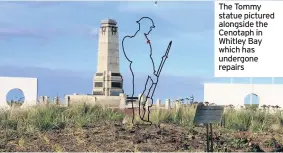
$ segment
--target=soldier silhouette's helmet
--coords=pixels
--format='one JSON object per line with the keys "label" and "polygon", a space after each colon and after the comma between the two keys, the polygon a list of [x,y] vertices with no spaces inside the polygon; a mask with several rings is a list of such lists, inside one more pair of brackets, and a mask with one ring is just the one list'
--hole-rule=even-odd
{"label": "soldier silhouette's helmet", "polygon": [[[155,27],[154,23],[152,19],[148,17],[142,17],[140,20],[136,21],[139,25],[140,29],[141,32],[147,34],[149,34],[154,27],[155,29]],[[146,24],[141,24],[144,23]]]}

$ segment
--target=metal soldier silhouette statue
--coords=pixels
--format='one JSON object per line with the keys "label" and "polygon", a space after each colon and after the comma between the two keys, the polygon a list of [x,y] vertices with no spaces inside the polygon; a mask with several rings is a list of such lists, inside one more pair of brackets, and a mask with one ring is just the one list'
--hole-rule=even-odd
{"label": "metal soldier silhouette statue", "polygon": [[[152,107],[152,103],[148,105],[147,109],[146,106],[146,102],[150,102],[149,101],[153,102],[153,96],[158,83],[161,72],[169,53],[172,43],[172,41],[169,42],[167,49],[165,53],[162,57],[161,63],[159,65],[158,69],[156,69],[154,61],[152,55],[152,43],[148,36],[152,30],[155,26],[153,21],[151,18],[147,17],[143,17],[136,21],[138,25],[138,29],[133,36],[125,36],[122,41],[122,47],[124,55],[129,63],[129,68],[131,72],[132,76],[132,90],[131,97],[133,97],[135,93],[135,78],[134,73],[132,67],[133,61],[129,57],[125,50],[124,46],[124,42],[126,38],[133,38],[140,32],[141,28],[141,21],[144,20],[149,20],[151,23],[151,27],[150,25],[149,30],[144,33],[143,33],[150,50],[149,55],[152,65],[152,71],[147,77],[143,91],[142,96],[145,96],[145,100],[143,102],[141,97],[140,99],[139,97],[139,116],[141,120],[149,123],[152,124],[152,123],[149,119],[150,111],[150,107]],[[133,99],[132,101],[132,105],[133,115],[132,122],[134,125],[135,113],[133,102]],[[145,115],[147,112],[147,119],[145,119]]]}

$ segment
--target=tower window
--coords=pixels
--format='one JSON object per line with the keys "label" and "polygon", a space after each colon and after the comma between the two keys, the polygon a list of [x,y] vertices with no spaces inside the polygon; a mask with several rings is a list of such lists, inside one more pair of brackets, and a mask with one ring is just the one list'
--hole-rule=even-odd
{"label": "tower window", "polygon": [[111,85],[113,88],[122,88],[122,83],[120,82],[112,82]]}
{"label": "tower window", "polygon": [[95,82],[95,87],[103,87],[103,82]]}

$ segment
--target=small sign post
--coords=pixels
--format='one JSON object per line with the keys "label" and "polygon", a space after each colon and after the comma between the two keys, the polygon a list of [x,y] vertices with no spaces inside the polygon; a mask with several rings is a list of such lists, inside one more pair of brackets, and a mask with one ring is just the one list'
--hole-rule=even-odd
{"label": "small sign post", "polygon": [[[224,109],[224,107],[222,106],[204,106],[198,105],[196,111],[194,119],[194,124],[204,124],[206,125],[207,137],[207,152],[213,152],[213,137],[212,124],[215,123],[219,123],[221,120],[223,115]],[[209,141],[209,129],[210,127],[211,139],[210,144]]]}

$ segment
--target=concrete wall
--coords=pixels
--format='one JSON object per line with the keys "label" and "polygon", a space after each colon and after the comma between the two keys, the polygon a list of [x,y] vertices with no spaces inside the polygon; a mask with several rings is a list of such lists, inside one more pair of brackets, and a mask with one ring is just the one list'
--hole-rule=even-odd
{"label": "concrete wall", "polygon": [[208,102],[217,104],[218,105],[227,105],[231,104],[237,107],[238,106],[243,106],[244,104],[245,97],[250,94],[255,94],[258,96],[259,100],[259,104],[260,106],[265,105],[273,105],[273,106],[277,105],[281,107],[282,109],[283,105],[283,85],[279,84],[236,84],[214,83],[207,83],[205,84],[204,85],[204,101],[208,101]]}
{"label": "concrete wall", "polygon": [[37,78],[29,78],[11,77],[0,77],[0,107],[3,108],[9,108],[9,106],[6,101],[6,97],[9,91],[10,91],[13,89],[18,89],[22,90],[23,93],[25,98],[24,104],[20,107],[23,107],[35,105],[37,104],[37,96],[38,92],[37,85]]}
{"label": "concrete wall", "polygon": [[[74,104],[81,104],[85,103],[90,104],[98,104],[110,107],[113,107],[123,109],[128,108],[132,108],[132,103],[130,102],[126,102],[127,99],[126,95],[121,93],[120,96],[107,96],[87,95],[66,95],[65,97],[66,105],[68,106]],[[155,104],[152,107],[152,109],[176,109],[180,108],[181,104],[176,102],[171,101],[168,99],[165,100],[165,103],[161,103],[163,102],[159,99],[157,99]],[[134,103],[134,108],[139,107],[138,100],[135,100]],[[152,103],[149,101],[146,103],[146,107]],[[142,95],[139,95],[139,98],[145,98],[140,96]],[[70,98],[69,103],[68,101],[68,97]]]}
{"label": "concrete wall", "polygon": [[120,105],[122,97],[118,96],[106,96],[88,95],[67,95],[65,96],[66,104],[68,104],[68,96],[70,97],[70,101],[69,103],[70,105],[73,104],[85,103],[90,104],[99,104],[108,106],[113,107],[120,107]]}

